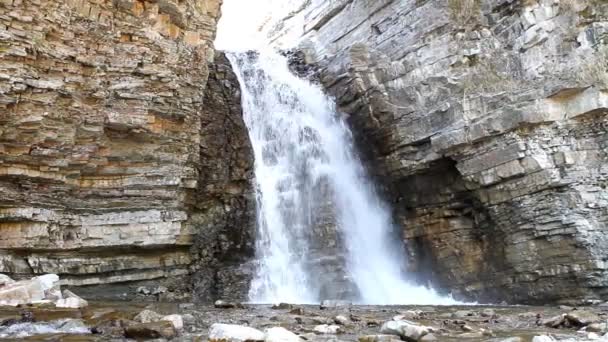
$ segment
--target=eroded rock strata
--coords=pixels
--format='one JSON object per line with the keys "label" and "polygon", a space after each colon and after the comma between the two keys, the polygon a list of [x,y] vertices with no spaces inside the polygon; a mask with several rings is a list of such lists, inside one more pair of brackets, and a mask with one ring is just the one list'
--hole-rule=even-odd
{"label": "eroded rock strata", "polygon": [[608,4],[602,1],[494,0],[403,1],[312,1],[304,1],[283,21],[266,23],[265,28],[274,44],[288,47],[297,37],[308,60],[320,64],[323,82],[348,117],[366,154],[371,171],[387,188],[409,249],[413,271],[460,296],[485,301],[534,302],[604,298],[608,293],[607,237],[608,221],[608,90]]}
{"label": "eroded rock strata", "polygon": [[[169,1],[116,0],[112,1],[82,0],[60,1],[6,0],[0,3],[0,272],[17,278],[46,273],[60,274],[64,285],[85,286],[79,293],[90,296],[134,294],[135,287],[150,282],[156,295],[170,294],[177,298],[191,289],[189,277],[193,272],[207,272],[220,244],[245,246],[233,236],[221,235],[226,224],[232,225],[245,218],[250,199],[249,183],[252,158],[240,112],[233,102],[206,104],[229,89],[235,98],[235,79],[221,56],[214,59],[213,41],[221,4],[220,0]],[[211,66],[213,95],[204,96],[209,73],[208,62]],[[192,246],[202,230],[206,233],[208,245]],[[239,222],[243,230],[247,229],[247,222]]]}

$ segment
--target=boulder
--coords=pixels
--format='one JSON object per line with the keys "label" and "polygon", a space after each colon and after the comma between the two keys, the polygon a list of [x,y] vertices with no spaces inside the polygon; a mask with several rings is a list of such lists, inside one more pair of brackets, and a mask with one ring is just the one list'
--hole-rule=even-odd
{"label": "boulder", "polygon": [[540,323],[545,326],[549,327],[556,328],[564,324],[565,320],[565,316],[564,314],[552,317],[545,319],[543,319]]}
{"label": "boulder", "polygon": [[265,330],[265,335],[264,342],[302,342],[303,340],[299,336],[288,330],[284,328],[280,327],[274,327]]}
{"label": "boulder", "polygon": [[345,316],[343,315],[339,315],[335,317],[334,318],[334,322],[339,325],[346,325],[349,323],[349,319]]}
{"label": "boulder", "polygon": [[608,332],[608,323],[591,323],[586,327],[586,331],[591,332],[600,333],[604,333]]}
{"label": "boulder", "polygon": [[44,288],[42,282],[35,278],[32,279],[13,283],[0,288],[0,305],[5,305],[16,306],[21,304],[25,304],[43,300],[45,297]]}
{"label": "boulder", "polygon": [[63,299],[58,299],[55,303],[56,306],[62,308],[82,308],[88,306],[88,302],[72,292],[68,290],[63,290]]}
{"label": "boulder", "polygon": [[179,331],[183,330],[184,325],[184,321],[181,315],[177,314],[171,314],[173,315],[168,315],[161,318],[162,321],[167,321],[171,322],[176,330]]}
{"label": "boulder", "polygon": [[211,326],[209,330],[209,338],[210,342],[234,342],[257,341],[265,341],[265,335],[262,331],[249,327],[230,324],[222,324],[216,323]]}
{"label": "boulder", "polygon": [[380,330],[381,333],[384,334],[396,335],[407,341],[418,341],[422,337],[427,334],[431,332],[432,328],[424,326],[419,325],[412,322],[402,320],[400,321],[389,321],[383,324]]}
{"label": "boulder", "polygon": [[2,274],[0,274],[0,287],[7,285],[9,285],[15,282],[15,281],[6,275]]}
{"label": "boulder", "polygon": [[566,314],[565,317],[572,325],[577,326],[586,326],[592,323],[600,322],[600,317],[591,312],[582,310],[575,310]]}
{"label": "boulder", "polygon": [[335,325],[322,324],[314,327],[313,330],[315,333],[322,334],[337,334],[342,332],[341,326]]}
{"label": "boulder", "polygon": [[159,322],[141,323],[136,323],[128,325],[125,329],[125,337],[138,340],[145,339],[156,339],[160,338],[171,339],[177,336],[177,332],[174,327],[172,323],[168,321],[157,321]]}
{"label": "boulder", "polygon": [[163,317],[163,316],[153,311],[149,310],[143,310],[137,315],[132,319],[135,321],[141,323],[148,323],[160,321]]}

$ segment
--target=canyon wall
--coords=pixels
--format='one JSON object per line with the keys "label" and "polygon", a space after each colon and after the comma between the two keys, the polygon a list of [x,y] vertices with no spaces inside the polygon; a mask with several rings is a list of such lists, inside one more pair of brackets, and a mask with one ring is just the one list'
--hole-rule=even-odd
{"label": "canyon wall", "polygon": [[[251,227],[251,182],[253,157],[240,111],[238,84],[224,56],[214,56],[213,42],[222,0],[153,1],[133,0],[2,0],[0,4],[0,272],[18,278],[44,273],[58,273],[66,286],[80,286],[81,295],[97,297],[131,297],[139,285],[141,294],[177,298],[188,296],[193,287],[190,276],[212,282],[224,277],[218,274],[222,250],[230,248],[248,249],[246,242],[233,237],[240,232],[246,237]],[[197,287],[199,297],[212,296],[214,286]],[[211,94],[204,92],[208,77],[213,80]],[[226,226],[240,227],[230,236],[225,234]]]}
{"label": "canyon wall", "polygon": [[593,300],[608,296],[608,37],[608,5],[605,1],[551,0],[342,0],[336,1],[310,0],[294,5],[293,11],[281,21],[266,20],[263,28],[275,45],[286,48],[297,42],[309,61],[319,66],[322,81],[350,121],[371,173],[384,185],[407,244],[412,274],[462,298],[517,303]]}

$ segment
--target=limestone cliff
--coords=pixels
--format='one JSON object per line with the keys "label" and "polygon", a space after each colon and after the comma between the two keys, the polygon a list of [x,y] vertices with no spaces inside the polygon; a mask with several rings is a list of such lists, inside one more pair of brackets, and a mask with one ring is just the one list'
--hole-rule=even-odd
{"label": "limestone cliff", "polygon": [[[199,232],[240,219],[231,213],[238,210],[245,212],[249,205],[252,156],[239,110],[223,111],[206,107],[205,90],[211,64],[216,87],[234,88],[235,77],[224,79],[229,73],[214,66],[213,40],[222,0],[153,1],[133,0],[2,0],[0,4],[0,272],[19,278],[42,273],[58,273],[66,285],[89,286],[90,294],[101,295],[99,285],[113,285],[112,294],[132,294],[133,286],[151,280],[154,285],[164,284],[177,295],[190,288],[184,277],[207,266],[197,264],[202,252],[200,246],[191,249]],[[213,236],[208,248],[212,249],[221,237]],[[238,222],[245,230],[248,222]],[[209,250],[208,260],[216,256]]]}
{"label": "limestone cliff", "polygon": [[286,18],[278,22],[266,21],[264,28],[276,46],[289,46],[297,37],[309,60],[320,65],[323,82],[349,118],[372,171],[386,186],[409,249],[413,271],[455,294],[484,301],[541,302],[562,300],[597,299],[608,295],[608,134],[608,3],[602,1],[555,0],[383,0],[379,1],[349,0],[331,1],[303,0]]}

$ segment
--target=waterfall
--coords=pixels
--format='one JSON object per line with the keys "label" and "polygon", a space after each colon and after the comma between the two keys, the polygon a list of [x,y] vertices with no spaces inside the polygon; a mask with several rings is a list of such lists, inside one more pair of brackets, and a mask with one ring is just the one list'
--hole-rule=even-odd
{"label": "waterfall", "polygon": [[317,85],[298,77],[290,71],[286,58],[272,51],[230,53],[229,57],[241,84],[244,116],[255,153],[255,175],[257,186],[257,273],[252,282],[249,295],[252,302],[267,303],[281,302],[310,303],[329,298],[351,299],[363,304],[453,304],[451,299],[441,297],[431,290],[409,283],[404,268],[405,259],[398,234],[391,234],[394,230],[389,210],[376,194],[354,151],[352,134],[330,98]]}

